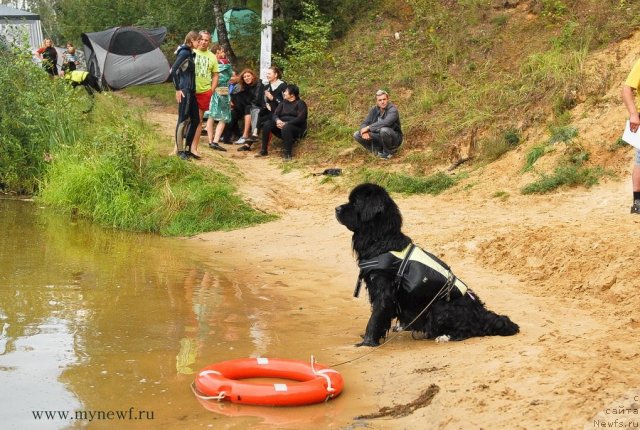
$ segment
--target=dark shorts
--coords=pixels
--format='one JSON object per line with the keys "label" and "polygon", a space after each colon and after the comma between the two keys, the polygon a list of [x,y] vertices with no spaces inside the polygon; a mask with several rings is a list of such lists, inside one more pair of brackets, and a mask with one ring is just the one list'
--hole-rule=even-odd
{"label": "dark shorts", "polygon": [[209,91],[201,93],[196,93],[196,98],[199,110],[204,111],[208,110],[210,105],[210,102],[213,91],[210,89]]}

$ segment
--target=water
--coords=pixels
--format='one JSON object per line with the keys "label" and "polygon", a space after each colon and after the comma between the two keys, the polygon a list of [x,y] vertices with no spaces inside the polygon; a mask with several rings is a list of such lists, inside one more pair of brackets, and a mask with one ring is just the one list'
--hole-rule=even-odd
{"label": "water", "polygon": [[[319,351],[317,338],[298,327],[332,320],[332,300],[300,306],[288,286],[253,282],[210,258],[213,250],[180,240],[107,230],[65,216],[55,215],[31,202],[0,200],[0,413],[2,428],[19,429],[101,428],[256,428],[263,424],[267,428],[338,428],[358,413],[341,397],[328,403],[301,408],[260,408],[214,403],[199,403],[190,389],[196,371],[209,364],[227,359],[261,356],[308,359],[310,351]],[[354,340],[342,332],[328,341],[338,346]]]}

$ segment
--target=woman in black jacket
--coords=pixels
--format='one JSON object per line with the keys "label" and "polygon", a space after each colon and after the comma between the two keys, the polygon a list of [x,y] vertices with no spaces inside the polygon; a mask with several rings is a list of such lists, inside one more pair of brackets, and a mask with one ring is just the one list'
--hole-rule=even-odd
{"label": "woman in black jacket", "polygon": [[305,102],[299,98],[299,89],[296,85],[290,84],[285,87],[283,94],[283,102],[278,105],[271,119],[265,122],[263,128],[261,152],[255,156],[268,156],[268,144],[272,133],[283,140],[283,146],[284,148],[283,157],[286,161],[292,159],[292,148],[294,143],[306,133],[307,125],[308,108]]}
{"label": "woman in black jacket", "polygon": [[277,66],[271,66],[266,72],[267,83],[263,84],[258,84],[255,91],[255,95],[250,108],[250,113],[252,132],[252,139],[238,149],[238,151],[251,151],[251,142],[258,139],[258,132],[262,129],[264,134],[264,126],[267,121],[271,120],[273,114],[278,106],[283,100],[283,92],[287,83],[281,80],[282,72]]}
{"label": "woman in black jacket", "polygon": [[[231,130],[238,128],[238,123],[240,119],[244,119],[244,124],[243,131],[238,140],[233,143],[242,144],[253,141],[250,135],[251,125],[250,114],[250,110],[252,102],[255,97],[256,88],[260,85],[256,73],[252,70],[247,68],[242,71],[239,76],[239,83],[235,86],[231,95],[232,105],[233,103],[231,123],[228,128]],[[231,131],[227,132],[227,128],[225,128],[226,138],[230,140]]]}
{"label": "woman in black jacket", "polygon": [[52,78],[58,75],[57,62],[57,52],[55,48],[51,39],[47,38],[44,41],[44,45],[36,51],[37,55],[42,61],[42,67]]}
{"label": "woman in black jacket", "polygon": [[176,51],[176,59],[170,71],[170,74],[176,90],[176,99],[178,103],[178,120],[175,135],[175,140],[177,156],[185,160],[190,157],[195,158],[200,158],[191,152],[191,143],[195,135],[196,129],[200,121],[199,111],[195,94],[195,52],[192,50],[195,48],[199,38],[199,34],[194,31],[190,31],[185,38],[184,44],[180,45]]}

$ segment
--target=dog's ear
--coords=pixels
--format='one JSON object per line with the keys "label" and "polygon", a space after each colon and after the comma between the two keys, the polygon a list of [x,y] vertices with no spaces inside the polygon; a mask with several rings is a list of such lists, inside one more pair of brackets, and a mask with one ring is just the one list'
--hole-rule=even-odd
{"label": "dog's ear", "polygon": [[357,210],[360,216],[360,220],[364,222],[372,221],[376,216],[384,214],[390,206],[395,205],[385,189],[376,184],[366,183],[368,184],[362,184],[356,188],[352,194],[355,198],[356,202]]}
{"label": "dog's ear", "polygon": [[373,193],[368,196],[366,200],[360,202],[359,212],[361,220],[365,222],[368,222],[372,220],[377,216],[384,213],[387,203],[383,197],[385,197],[378,194]]}

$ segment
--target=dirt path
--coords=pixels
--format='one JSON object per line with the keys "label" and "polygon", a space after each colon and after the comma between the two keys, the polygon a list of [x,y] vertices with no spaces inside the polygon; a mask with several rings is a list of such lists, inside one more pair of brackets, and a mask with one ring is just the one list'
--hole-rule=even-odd
{"label": "dirt path", "polygon": [[[343,370],[358,394],[350,399],[346,428],[465,428],[559,428],[599,428],[594,416],[640,385],[640,375],[634,369],[640,353],[635,341],[640,329],[637,288],[640,269],[633,264],[637,254],[640,220],[628,214],[630,186],[626,181],[609,181],[591,190],[573,190],[540,197],[520,196],[516,180],[492,181],[490,173],[477,172],[467,182],[440,196],[395,196],[405,219],[405,230],[414,240],[444,258],[493,310],[504,313],[520,324],[522,333],[510,338],[481,338],[443,344],[401,337]],[[354,344],[368,317],[367,301],[349,298],[357,271],[350,249],[350,234],[334,220],[333,208],[344,201],[348,192],[341,179],[323,184],[321,178],[297,168],[285,173],[277,156],[262,160],[236,152],[232,145],[227,153],[214,152],[202,146],[203,165],[215,166],[222,159],[233,162],[244,176],[241,192],[257,208],[282,215],[278,221],[238,231],[207,233],[190,240],[214,245],[245,276],[254,276],[268,283],[277,280],[293,285],[322,285],[323,291],[302,288],[294,294],[322,300],[326,308],[339,310],[320,322],[342,330]],[[411,404],[433,384],[437,386],[422,407],[412,408],[407,416],[352,421],[355,416],[375,413],[380,408]],[[328,362],[354,358],[365,352],[348,344],[332,352]],[[170,135],[176,115],[159,113],[152,118]],[[598,419],[611,423],[623,417],[609,412]],[[492,197],[497,189],[510,193],[505,201]],[[640,415],[626,415],[639,422]]]}

